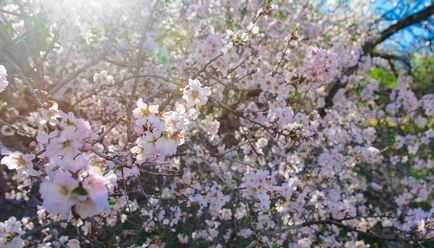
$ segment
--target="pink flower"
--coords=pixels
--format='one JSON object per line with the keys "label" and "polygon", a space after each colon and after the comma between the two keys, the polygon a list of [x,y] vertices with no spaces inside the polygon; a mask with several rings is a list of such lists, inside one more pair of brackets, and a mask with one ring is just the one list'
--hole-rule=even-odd
{"label": "pink flower", "polygon": [[88,159],[86,155],[84,153],[73,158],[67,157],[63,157],[62,159],[58,159],[57,161],[57,165],[61,168],[68,171],[72,173],[76,173],[81,170],[86,169],[88,166]]}
{"label": "pink flower", "polygon": [[73,205],[75,203],[76,199],[72,197],[73,190],[78,187],[79,183],[70,173],[66,172],[59,171],[54,174],[52,180],[45,181],[41,184],[40,188],[40,192],[43,199],[43,206],[49,213],[58,214],[63,218],[68,218],[70,214],[70,209]]}
{"label": "pink flower", "polygon": [[107,187],[108,181],[104,177],[92,174],[83,180],[82,185],[87,194],[79,195],[77,203],[75,205],[74,210],[79,214],[81,218],[85,218],[100,214],[104,212],[109,208],[108,201],[108,191]]}
{"label": "pink flower", "polygon": [[39,124],[43,125],[44,124],[48,123],[53,126],[57,125],[59,122],[58,118],[59,119],[61,117],[60,112],[58,109],[58,104],[54,102],[51,103],[53,103],[52,106],[47,109],[43,108],[40,111],[41,118],[40,119]]}
{"label": "pink flower", "polygon": [[136,140],[136,144],[137,145],[132,148],[131,147],[131,152],[137,154],[137,160],[142,161],[148,158],[155,157],[158,153],[157,149],[155,144],[156,144],[157,139],[156,139],[150,135],[147,136],[144,136],[140,137]]}
{"label": "pink flower", "polygon": [[305,63],[301,71],[309,80],[315,83],[324,84],[331,83],[333,79],[337,76],[338,72],[337,55],[331,51],[315,47],[311,47],[305,59]]}
{"label": "pink flower", "polygon": [[80,244],[79,240],[75,239],[72,239],[67,242],[67,246],[70,248],[80,248]]}
{"label": "pink flower", "polygon": [[72,158],[79,153],[79,150],[82,146],[79,139],[79,135],[76,131],[76,127],[72,126],[68,126],[60,132],[58,136],[51,139],[46,148],[46,152],[44,154],[49,157],[55,158],[55,157],[60,155]]}
{"label": "pink flower", "polygon": [[155,146],[155,147],[161,156],[163,157],[175,154],[177,149],[178,143],[177,141],[171,138],[161,137],[156,141]]}
{"label": "pink flower", "polygon": [[133,116],[137,119],[143,118],[144,119],[143,122],[145,122],[153,118],[157,118],[156,115],[158,113],[159,105],[149,105],[145,103],[144,103],[142,98],[140,98],[137,102],[137,109],[136,107],[133,111]]}
{"label": "pink flower", "polygon": [[0,93],[4,91],[5,90],[9,83],[6,78],[7,77],[7,73],[6,68],[2,65],[0,65]]}
{"label": "pink flower", "polygon": [[212,95],[211,94],[211,88],[209,87],[202,87],[202,86],[199,80],[195,79],[196,80],[189,79],[189,83],[187,87],[183,90],[183,98],[186,102],[188,107],[199,106],[205,105],[208,100],[208,96]]}
{"label": "pink flower", "polygon": [[20,152],[14,152],[2,158],[1,163],[2,164],[6,165],[10,170],[15,170],[19,173],[25,175],[35,176],[39,175],[39,172],[34,169],[31,161],[36,157],[32,154],[30,154],[26,155]]}

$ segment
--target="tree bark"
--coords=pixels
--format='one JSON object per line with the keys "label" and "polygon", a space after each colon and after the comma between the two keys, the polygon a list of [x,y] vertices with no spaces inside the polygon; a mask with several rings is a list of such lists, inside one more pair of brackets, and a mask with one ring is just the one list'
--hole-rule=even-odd
{"label": "tree bark", "polygon": [[[394,34],[410,26],[418,23],[422,21],[430,18],[434,13],[434,4],[431,4],[426,8],[418,12],[408,16],[400,20],[383,31],[380,34],[377,38],[372,41],[365,42],[365,43],[362,47],[362,54],[359,56],[361,57],[365,55],[371,54],[377,45],[382,43]],[[325,99],[325,105],[319,109],[319,113],[322,117],[326,115],[326,109],[333,107],[333,99],[338,90],[346,85],[338,78],[334,83],[330,89],[328,94]],[[350,74],[357,70],[358,65],[351,67],[347,69],[341,74],[345,76]]]}

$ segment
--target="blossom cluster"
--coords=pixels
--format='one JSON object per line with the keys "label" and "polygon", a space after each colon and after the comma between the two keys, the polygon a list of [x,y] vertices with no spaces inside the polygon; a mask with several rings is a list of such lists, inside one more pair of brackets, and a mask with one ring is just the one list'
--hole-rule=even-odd
{"label": "blossom cluster", "polygon": [[138,99],[137,106],[132,112],[135,118],[134,129],[137,133],[141,135],[136,141],[136,145],[130,150],[136,154],[137,161],[142,162],[146,160],[153,160],[157,159],[164,160],[165,157],[175,154],[177,150],[177,146],[181,145],[184,141],[185,132],[189,123],[189,118],[194,118],[196,111],[193,107],[205,105],[208,100],[208,96],[212,93],[210,87],[202,87],[200,81],[190,79],[187,86],[182,90],[184,102],[179,102],[175,104],[175,111],[159,112],[159,105],[149,105],[143,102],[142,98]]}
{"label": "blossom cluster", "polygon": [[0,246],[3,247],[19,248],[24,246],[24,241],[21,237],[22,234],[24,234],[24,230],[23,230],[21,221],[19,221],[14,217],[10,217],[9,219],[3,222],[0,222]]}
{"label": "blossom cluster", "polygon": [[389,246],[428,245],[434,237],[433,158],[434,94],[419,84],[420,77],[408,75],[392,62],[376,57],[376,53],[365,54],[366,46],[376,35],[371,32],[370,1],[353,1],[349,4],[320,6],[316,1],[143,1],[139,0],[125,1],[32,1],[23,0],[18,4],[7,1],[0,2],[0,19],[6,32],[0,32],[0,47],[8,39],[5,56],[9,71],[0,65],[0,146],[1,204],[7,218],[0,220],[0,247],[236,247],[370,247],[381,243]]}
{"label": "blossom cluster", "polygon": [[311,81],[318,84],[327,84],[332,82],[334,78],[338,75],[338,65],[337,54],[332,51],[320,48],[314,47],[310,47],[307,55],[304,60],[305,62],[304,66],[300,69],[303,74]]}
{"label": "blossom cluster", "polygon": [[108,187],[109,181],[102,175],[100,170],[89,165],[89,155],[86,153],[91,144],[89,143],[93,137],[93,133],[88,123],[81,119],[77,118],[71,113],[67,114],[59,110],[56,103],[50,102],[51,106],[47,109],[42,109],[36,118],[40,125],[48,124],[48,128],[53,131],[47,133],[43,131],[38,132],[34,146],[34,150],[39,159],[43,159],[36,170],[32,162],[35,158],[35,154],[23,154],[19,152],[14,152],[9,154],[2,159],[1,163],[6,165],[11,170],[16,170],[18,174],[23,177],[44,175],[45,179],[41,184],[39,189],[43,202],[44,208],[51,214],[57,214],[62,218],[66,219],[71,217],[72,212],[84,218],[96,215],[102,213],[108,209]]}
{"label": "blossom cluster", "polygon": [[75,117],[72,113],[67,114],[57,109],[57,104],[54,103],[48,110],[41,111],[40,124],[49,123],[49,125],[54,125],[58,128],[49,133],[39,132],[37,136],[36,150],[40,151],[39,158],[44,158],[49,162],[44,165],[48,179],[41,183],[40,190],[41,196],[44,201],[43,206],[50,214],[58,214],[63,218],[69,218],[71,215],[71,210],[83,218],[90,217],[104,212],[109,209],[108,200],[108,186],[109,182],[101,173],[97,168],[90,168],[88,155],[86,152],[94,135],[88,122]]}

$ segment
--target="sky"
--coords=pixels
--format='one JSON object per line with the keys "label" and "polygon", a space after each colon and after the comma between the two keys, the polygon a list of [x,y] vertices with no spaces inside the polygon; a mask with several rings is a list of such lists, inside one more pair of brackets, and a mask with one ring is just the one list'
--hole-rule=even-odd
{"label": "sky", "polygon": [[[371,6],[377,15],[384,15],[384,21],[380,22],[381,27],[385,28],[393,24],[403,16],[407,16],[417,12],[425,8],[429,5],[433,4],[434,0],[378,0]],[[434,38],[434,33],[422,28],[420,25],[414,25],[395,34],[382,45],[382,49],[390,49],[400,53],[408,51],[416,48],[422,51],[429,51],[428,46],[433,48],[433,44],[426,43],[426,38]],[[430,26],[434,27],[434,23],[432,21]]]}

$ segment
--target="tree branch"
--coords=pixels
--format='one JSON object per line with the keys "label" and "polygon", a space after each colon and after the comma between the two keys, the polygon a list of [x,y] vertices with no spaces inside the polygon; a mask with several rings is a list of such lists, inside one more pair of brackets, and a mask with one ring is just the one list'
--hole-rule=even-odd
{"label": "tree branch", "polygon": [[408,16],[402,19],[393,25],[389,27],[383,31],[381,33],[375,40],[368,42],[364,43],[363,50],[364,54],[370,53],[376,46],[384,41],[394,34],[400,31],[405,28],[420,22],[426,19],[430,18],[430,16],[434,14],[434,4],[432,4],[425,9],[413,14]]}
{"label": "tree branch", "polygon": [[[408,16],[402,19],[393,25],[381,32],[381,33],[375,40],[366,42],[362,47],[363,51],[359,58],[367,54],[371,54],[377,45],[381,43],[390,37],[394,34],[400,31],[405,28],[420,22],[429,18],[434,14],[434,4],[432,4],[424,9],[414,14]],[[333,99],[335,95],[339,90],[345,86],[340,79],[336,79],[328,94],[325,99],[325,105],[318,111],[321,116],[325,116],[326,112],[325,110],[333,106]],[[342,74],[344,76],[349,75],[358,69],[358,65],[354,66],[346,69]]]}

